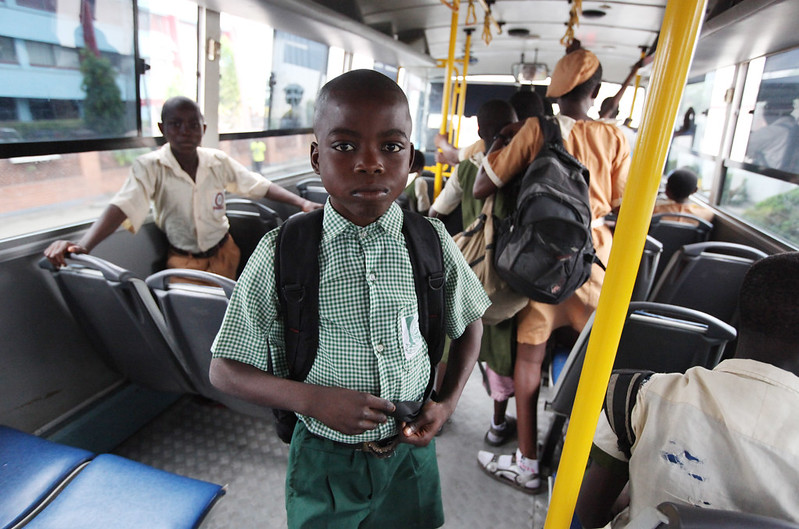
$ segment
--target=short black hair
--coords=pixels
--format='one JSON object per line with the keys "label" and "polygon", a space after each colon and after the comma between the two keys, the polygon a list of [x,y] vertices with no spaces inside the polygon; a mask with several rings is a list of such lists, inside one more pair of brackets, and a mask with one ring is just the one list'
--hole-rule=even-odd
{"label": "short black hair", "polygon": [[360,69],[347,72],[327,82],[321,89],[316,99],[314,113],[314,130],[317,126],[317,121],[327,104],[329,99],[336,93],[356,93],[363,99],[380,95],[384,97],[389,95],[408,106],[407,98],[403,90],[391,79],[385,75],[374,70]]}
{"label": "short black hair", "polygon": [[477,114],[478,130],[479,136],[487,143],[491,142],[495,135],[506,125],[516,121],[516,115],[514,110],[509,102],[499,99],[492,99],[482,104],[478,110]]}
{"label": "short black hair", "polygon": [[607,117],[614,118],[619,114],[619,110],[618,106],[614,104],[614,97],[606,97],[602,102],[600,106],[600,114],[605,114],[607,110],[613,113]]}
{"label": "short black hair", "polygon": [[740,328],[742,332],[758,333],[767,337],[787,343],[797,343],[799,339],[799,252],[786,252],[769,256],[754,263],[748,271],[743,281],[739,295]]}
{"label": "short black hair", "polygon": [[603,72],[601,64],[598,64],[596,70],[587,80],[573,88],[571,91],[559,97],[561,98],[577,100],[591,97],[596,87],[601,84]]}
{"label": "short black hair", "polygon": [[697,188],[698,178],[695,172],[686,168],[681,168],[673,171],[670,175],[667,180],[666,188],[673,199],[677,201],[682,201],[689,197]]}
{"label": "short black hair", "polygon": [[544,113],[543,99],[537,93],[531,90],[524,90],[520,89],[510,97],[509,102],[516,113],[518,120],[523,121],[530,117],[541,117]]}
{"label": "short black hair", "polygon": [[184,96],[175,96],[166,100],[163,105],[161,111],[161,122],[165,123],[169,114],[175,109],[184,106],[191,106],[195,108],[199,114],[202,122],[204,121],[204,117],[198,104],[193,100]]}

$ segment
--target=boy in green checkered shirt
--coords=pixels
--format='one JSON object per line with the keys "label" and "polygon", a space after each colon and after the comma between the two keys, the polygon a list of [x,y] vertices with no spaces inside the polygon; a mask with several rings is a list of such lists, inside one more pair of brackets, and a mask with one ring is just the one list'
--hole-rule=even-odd
{"label": "boy in green checkered shirt", "polygon": [[[480,318],[490,303],[482,287],[440,222],[430,219],[442,243],[445,278],[445,328],[452,341],[446,375],[436,400],[428,401],[414,420],[406,424],[391,417],[396,401],[421,400],[431,372],[427,346],[419,330],[418,307],[412,270],[402,231],[403,214],[394,201],[405,187],[414,149],[410,142],[411,122],[406,96],[392,80],[372,70],[353,70],[323,86],[316,103],[311,163],[331,197],[324,209],[322,237],[319,248],[319,348],[305,383],[288,380],[283,331],[275,285],[274,262],[276,229],[265,236],[251,258],[234,291],[226,317],[212,348],[211,381],[223,391],[264,406],[295,411],[299,418],[291,443],[286,482],[286,504],[289,527],[364,528],[435,528],[444,524],[434,436],[453,411],[477,358],[482,330]],[[274,375],[266,373],[270,358]]]}

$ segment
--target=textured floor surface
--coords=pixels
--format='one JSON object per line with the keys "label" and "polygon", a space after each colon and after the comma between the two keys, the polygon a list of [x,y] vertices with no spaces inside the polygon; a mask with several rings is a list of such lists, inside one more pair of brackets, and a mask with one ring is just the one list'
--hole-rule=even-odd
{"label": "textured floor surface", "polygon": [[[284,482],[288,449],[275,435],[271,420],[250,417],[233,412],[216,404],[185,398],[120,446],[114,453],[175,473],[227,485],[227,493],[213,508],[203,524],[203,529],[268,529],[285,527]],[[483,440],[492,411],[492,403],[482,386],[479,371],[475,370],[469,381],[456,411],[437,441],[437,445],[447,529],[541,528],[545,519],[547,494],[530,496],[495,481],[481,471],[476,462],[477,450],[490,449]],[[515,448],[515,441],[502,447],[508,453]],[[538,427],[543,431],[549,425],[546,416]]]}

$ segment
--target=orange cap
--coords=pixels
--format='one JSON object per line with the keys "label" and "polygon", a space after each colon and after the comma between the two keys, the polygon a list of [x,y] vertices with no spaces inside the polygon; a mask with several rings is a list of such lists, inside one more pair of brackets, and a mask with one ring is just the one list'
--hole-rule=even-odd
{"label": "orange cap", "polygon": [[566,55],[559,60],[551,76],[551,82],[546,93],[546,97],[559,97],[569,92],[577,86],[588,80],[596,71],[600,63],[596,55],[585,49],[580,48]]}

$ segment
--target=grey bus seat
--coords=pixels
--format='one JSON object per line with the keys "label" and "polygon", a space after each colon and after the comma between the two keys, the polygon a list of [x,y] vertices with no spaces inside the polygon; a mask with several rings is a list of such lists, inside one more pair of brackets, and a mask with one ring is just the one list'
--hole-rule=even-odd
{"label": "grey bus seat", "polygon": [[24,524],[25,520],[34,514],[56,494],[57,494],[74,474],[94,457],[93,453],[85,450],[51,442],[0,424],[0,528],[7,529]]}
{"label": "grey bus seat", "polygon": [[[684,307],[648,302],[631,302],[622,332],[614,363],[613,369],[643,369],[659,372],[682,372],[697,365],[712,369],[721,359],[726,344],[737,336],[732,326],[710,315]],[[553,472],[555,450],[562,437],[564,424],[571,413],[594,319],[592,315],[574,345],[553,388],[552,396],[545,406],[554,413],[552,425],[545,438],[541,456],[541,465],[546,471]]]}
{"label": "grey bus seat", "polygon": [[774,518],[749,513],[723,510],[680,504],[673,502],[663,502],[657,506],[657,509],[648,508],[630,522],[627,527],[641,529],[783,529],[799,529],[799,524]]}
{"label": "grey bus seat", "polygon": [[276,211],[264,204],[245,198],[231,197],[226,200],[226,212],[230,225],[229,231],[240,250],[241,256],[236,276],[240,275],[250,256],[263,236],[268,232],[282,224],[282,219]]}
{"label": "grey bus seat", "polygon": [[130,271],[136,277],[143,278],[165,267],[169,246],[169,241],[164,232],[153,222],[145,222],[135,234],[125,229],[119,229],[113,234],[104,240],[93,249],[91,255],[111,261],[118,266]]}
{"label": "grey bus seat", "polygon": [[711,241],[686,245],[675,253],[649,296],[650,301],[688,307],[714,316],[728,323],[735,324],[737,315],[738,295],[743,278],[752,263],[767,256],[764,252],[748,246],[731,243]]}
{"label": "grey bus seat", "polygon": [[300,196],[308,200],[319,203],[324,204],[328,198],[328,193],[323,184],[321,178],[317,177],[312,177],[301,180],[295,184]]}
{"label": "grey bus seat", "polygon": [[[234,281],[212,273],[194,270],[178,269],[168,269],[152,275],[146,279],[146,284],[152,291],[164,316],[166,324],[184,355],[183,362],[187,369],[188,377],[199,394],[203,396],[223,404],[232,410],[254,416],[271,417],[271,410],[236,398],[222,392],[212,385],[208,375],[211,359],[210,349],[222,321],[235,285]],[[172,278],[184,278],[203,281],[206,285],[172,282]]]}
{"label": "grey bus seat", "polygon": [[663,244],[651,236],[647,235],[636,279],[631,296],[631,301],[642,301],[646,300],[653,286],[657,270],[663,250]]}
{"label": "grey bus seat", "polygon": [[656,273],[656,277],[660,277],[673,254],[685,245],[707,241],[713,227],[712,223],[694,215],[678,213],[661,213],[652,215],[648,234],[662,243],[663,251]]}
{"label": "grey bus seat", "polygon": [[179,528],[190,529],[198,527],[209,510],[225,492],[225,488],[216,484],[167,472],[112,454],[96,455],[88,451],[56,443],[4,426],[0,426],[0,526],[4,529],[18,528],[49,529],[75,528],[90,529]]}
{"label": "grey bus seat", "polygon": [[40,259],[39,266],[50,271],[70,311],[81,326],[96,349],[112,367],[132,382],[157,390],[176,393],[195,392],[186,375],[186,369],[181,363],[181,355],[174,343],[155,300],[143,280],[136,277],[128,270],[95,256],[74,253],[67,260],[68,266],[56,270],[46,258]]}

